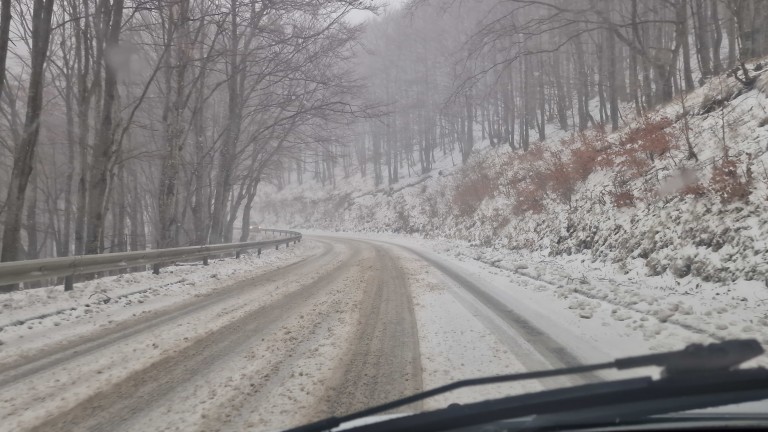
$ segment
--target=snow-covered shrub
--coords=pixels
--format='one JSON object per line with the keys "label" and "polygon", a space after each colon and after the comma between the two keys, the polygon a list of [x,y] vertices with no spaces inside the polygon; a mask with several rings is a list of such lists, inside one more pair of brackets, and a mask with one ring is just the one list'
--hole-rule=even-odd
{"label": "snow-covered shrub", "polygon": [[744,86],[734,79],[732,79],[726,75],[711,78],[704,86],[704,96],[702,97],[698,112],[700,114],[708,114],[715,111],[737,96],[745,91]]}
{"label": "snow-covered shrub", "polygon": [[614,206],[618,208],[630,207],[634,207],[635,203],[635,196],[633,192],[627,188],[622,188],[615,191],[611,194],[612,201]]}
{"label": "snow-covered shrub", "polygon": [[406,201],[402,194],[399,194],[395,196],[392,206],[394,213],[394,222],[391,228],[392,228],[394,232],[402,232],[407,233],[412,232],[411,219],[409,210],[408,210]]}
{"label": "snow-covered shrub", "polygon": [[598,140],[592,140],[584,133],[580,133],[581,145],[571,149],[570,155],[571,167],[576,177],[581,181],[586,181],[589,176],[599,167],[600,161],[600,151],[598,145],[605,141],[604,134],[597,135]]}
{"label": "snow-covered shrub", "polygon": [[[746,201],[750,195],[753,179],[751,167],[751,155],[748,155],[746,164],[742,165],[734,158],[726,158],[714,166],[712,172],[712,176],[710,182],[712,190],[718,195],[722,203],[726,204],[741,201]],[[739,172],[743,169],[743,173]]]}
{"label": "snow-covered shrub", "polygon": [[626,180],[633,180],[645,176],[651,169],[655,161],[669,154],[671,150],[676,149],[677,144],[670,130],[673,123],[667,118],[653,119],[645,116],[639,123],[624,134],[618,144],[613,146],[602,155],[603,165],[608,166],[614,166]]}
{"label": "snow-covered shrub", "polygon": [[498,180],[491,177],[491,170],[481,162],[474,162],[462,169],[459,174],[459,181],[456,182],[452,197],[452,201],[460,216],[468,216],[472,215],[484,200],[494,195],[498,188]]}
{"label": "snow-covered shrub", "polygon": [[553,150],[542,146],[537,146],[523,153],[510,153],[504,161],[505,173],[501,181],[501,190],[513,203],[513,212],[518,215],[529,213],[538,214],[546,208],[545,203],[548,197],[554,198],[561,203],[569,205],[579,184],[587,179],[597,167],[600,158],[597,143],[603,143],[599,132],[573,134],[560,142],[564,149]]}

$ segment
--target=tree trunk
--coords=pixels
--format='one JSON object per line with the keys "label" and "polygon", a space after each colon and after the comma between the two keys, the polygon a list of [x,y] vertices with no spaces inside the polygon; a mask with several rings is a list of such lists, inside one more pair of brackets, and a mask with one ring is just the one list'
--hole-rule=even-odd
{"label": "tree trunk", "polygon": [[[196,160],[192,175],[194,180],[194,199],[192,207],[193,225],[195,233],[195,245],[203,245],[207,243],[208,235],[208,224],[210,207],[209,196],[206,192],[207,186],[207,175],[209,163],[206,163],[209,159],[204,148],[202,136],[202,119],[197,119],[193,121],[196,133],[195,150],[196,148]],[[198,106],[198,110],[202,111],[202,106]],[[197,113],[194,117],[198,117]]]}
{"label": "tree trunk", "polygon": [[255,198],[257,189],[259,182],[260,181],[256,180],[249,184],[249,188],[246,194],[246,199],[243,208],[242,220],[241,225],[241,234],[238,242],[248,242],[250,235],[250,216],[253,202]]}
{"label": "tree trunk", "polygon": [[[86,231],[85,254],[99,254],[103,238],[106,215],[107,195],[110,185],[112,165],[115,151],[115,124],[114,117],[117,98],[117,74],[116,65],[104,58],[104,82],[102,94],[101,120],[97,131],[89,178],[87,205],[87,216],[88,222]],[[118,47],[123,11],[123,0],[115,0],[111,6],[111,15],[107,29],[105,44],[105,51],[110,52]],[[109,12],[109,8],[105,8],[105,15]]]}
{"label": "tree trunk", "polygon": [[381,138],[378,126],[374,126],[371,130],[372,157],[373,161],[374,175],[374,185],[377,187],[383,183],[383,176],[381,162],[382,155],[381,146],[382,145]]}
{"label": "tree trunk", "polygon": [[729,69],[733,68],[736,64],[736,59],[737,55],[736,50],[737,44],[736,44],[738,36],[736,33],[736,18],[733,10],[729,10],[728,16],[726,20],[726,32],[728,39],[728,61],[727,68]]}
{"label": "tree trunk", "polygon": [[135,174],[132,169],[128,171],[129,184],[131,188],[130,193],[131,205],[128,212],[129,224],[130,224],[128,245],[131,251],[143,250],[143,246],[140,244],[142,235],[140,232],[144,230],[142,214],[143,214],[143,210],[142,201],[139,197],[138,186],[138,182]]}
{"label": "tree trunk", "polygon": [[[3,229],[3,241],[0,261],[5,262],[18,260],[21,247],[21,223],[27,186],[34,167],[35,152],[38,140],[42,115],[44,75],[51,30],[51,22],[54,0],[34,0],[33,12],[31,62],[26,114],[23,137],[14,150],[13,166],[5,204],[6,219]],[[8,290],[15,288],[11,285]]]}
{"label": "tree trunk", "polygon": [[[183,147],[183,136],[185,132],[183,115],[186,108],[185,100],[186,72],[188,63],[187,52],[190,46],[187,40],[187,22],[189,18],[189,0],[183,0],[169,8],[169,24],[174,30],[170,32],[175,38],[167,43],[174,45],[176,57],[175,63],[171,66],[169,61],[167,88],[169,98],[165,112],[167,148],[162,167],[158,200],[158,223],[157,242],[158,248],[166,248],[178,246],[177,241],[176,230],[179,224],[177,213],[178,203],[178,189],[177,184],[180,173],[181,155]],[[178,17],[173,16],[178,7]],[[173,77],[171,71],[176,72]],[[170,59],[172,55],[165,58]]]}
{"label": "tree trunk", "polygon": [[611,125],[612,131],[617,131],[619,127],[619,107],[617,81],[617,68],[615,40],[615,35],[610,31],[606,31],[607,62],[607,66],[610,115]]}
{"label": "tree trunk", "polygon": [[608,116],[607,102],[605,95],[605,90],[607,85],[605,81],[607,73],[605,45],[601,40],[596,47],[597,78],[596,88],[598,96],[598,103],[599,123],[604,126]]}
{"label": "tree trunk", "polygon": [[[77,139],[79,151],[79,173],[77,187],[76,207],[74,233],[74,255],[83,255],[85,246],[86,225],[89,165],[88,160],[89,154],[90,112],[93,87],[89,90],[87,82],[91,69],[91,51],[85,47],[87,43],[81,35],[90,32],[90,19],[85,19],[85,26],[81,29],[79,20],[75,21],[75,30],[74,34],[75,42],[75,68],[77,76],[77,109],[78,131]],[[84,9],[83,13],[87,16],[89,14],[88,1],[83,2]]]}
{"label": "tree trunk", "polygon": [[579,37],[574,38],[575,58],[574,66],[575,66],[577,104],[579,124],[579,130],[584,130],[588,127],[589,119],[587,110],[588,108],[588,97],[587,95],[588,79],[584,62],[585,54]]}
{"label": "tree trunk", "polygon": [[[68,73],[64,91],[65,116],[66,120],[67,152],[67,160],[64,193],[64,219],[61,238],[57,250],[57,256],[62,257],[69,256],[71,247],[73,204],[73,185],[76,168],[75,162],[76,158],[78,144],[75,135],[75,109],[73,105],[74,96],[72,79],[73,80],[71,64],[65,60],[67,64],[66,69]],[[62,49],[67,48],[62,42]]]}
{"label": "tree trunk", "polygon": [[720,52],[723,38],[723,36],[718,9],[719,5],[717,0],[710,0],[710,9],[711,15],[710,19],[714,27],[714,34],[712,35],[712,48],[713,70],[713,74],[717,75],[721,73],[723,69]]}
{"label": "tree trunk", "polygon": [[11,0],[0,0],[0,98],[2,95],[6,78],[6,64],[9,42],[11,18]]}
{"label": "tree trunk", "polygon": [[[685,90],[689,92],[695,89],[695,86],[692,74],[690,56],[691,56],[690,49],[689,38],[687,37],[688,31],[688,20],[686,19],[683,24],[685,31],[686,37],[683,38],[682,45],[683,67],[683,73],[685,86]],[[687,0],[682,1],[687,2]]]}
{"label": "tree trunk", "polygon": [[546,98],[545,93],[544,72],[544,68],[542,56],[540,56],[539,61],[538,84],[537,88],[538,90],[538,100],[540,119],[538,133],[540,141],[544,141],[546,137],[545,127],[546,123]]}
{"label": "tree trunk", "polygon": [[752,57],[764,57],[768,51],[768,32],[765,27],[768,22],[768,4],[763,0],[757,0],[753,2],[754,13],[752,15],[751,33],[752,39]]}
{"label": "tree trunk", "polygon": [[236,0],[232,0],[230,6],[230,21],[231,27],[230,50],[228,57],[228,65],[231,75],[227,81],[228,99],[228,122],[224,136],[221,150],[219,156],[219,165],[216,180],[210,235],[210,244],[220,243],[224,238],[227,221],[226,217],[227,207],[232,191],[232,172],[235,167],[236,147],[242,120],[240,78],[245,72],[237,51],[240,46],[240,38],[237,14],[238,9]]}
{"label": "tree trunk", "polygon": [[528,103],[530,90],[528,84],[528,64],[524,56],[521,63],[520,86],[520,96],[519,96],[521,107],[520,106],[519,125],[519,142],[523,151],[527,151],[529,147],[529,105]]}
{"label": "tree trunk", "polygon": [[647,60],[643,59],[642,62],[642,78],[643,100],[646,110],[651,110],[655,106],[654,102],[653,91],[653,84],[651,81],[651,68]]}
{"label": "tree trunk", "polygon": [[629,84],[630,96],[634,103],[635,111],[636,116],[640,117],[642,114],[642,104],[640,98],[640,88],[638,74],[637,55],[633,52],[630,53],[629,70]]}
{"label": "tree trunk", "polygon": [[472,152],[474,144],[474,135],[473,127],[474,123],[473,118],[473,109],[471,96],[468,92],[464,97],[465,113],[465,137],[464,144],[462,148],[462,163],[467,163]]}
{"label": "tree trunk", "polygon": [[38,251],[39,247],[38,229],[37,222],[38,188],[38,178],[37,173],[33,173],[30,178],[30,187],[26,215],[25,231],[27,232],[27,242],[26,255],[23,259],[38,259],[39,257]]}
{"label": "tree trunk", "polygon": [[568,124],[566,100],[567,96],[564,89],[563,79],[560,67],[560,57],[559,53],[554,53],[552,57],[553,71],[553,77],[555,85],[556,110],[560,128],[566,132],[568,129]]}
{"label": "tree trunk", "polygon": [[510,66],[508,77],[508,97],[506,102],[508,109],[508,138],[510,148],[515,149],[515,138],[516,116],[516,103],[514,87],[514,75]]}
{"label": "tree trunk", "polygon": [[[702,78],[707,79],[712,75],[711,62],[710,56],[711,52],[709,41],[710,34],[708,22],[708,15],[706,8],[709,3],[702,1],[692,2],[694,6],[696,19],[694,23],[695,35],[697,42],[697,47],[698,57],[700,57]],[[687,40],[687,32],[685,38]]]}
{"label": "tree trunk", "polygon": [[114,237],[112,251],[115,252],[126,252],[128,247],[127,243],[126,232],[127,206],[128,198],[126,193],[124,167],[121,165],[118,171],[117,178],[117,192],[115,195],[114,204],[116,207],[113,218],[115,227],[114,230]]}
{"label": "tree trunk", "polygon": [[[755,55],[754,44],[754,38],[753,19],[756,15],[754,8],[755,3],[751,0],[742,0],[735,3],[736,11],[735,15],[736,23],[736,27],[740,44],[739,57],[740,62],[744,62]],[[760,24],[765,25],[765,23]]]}

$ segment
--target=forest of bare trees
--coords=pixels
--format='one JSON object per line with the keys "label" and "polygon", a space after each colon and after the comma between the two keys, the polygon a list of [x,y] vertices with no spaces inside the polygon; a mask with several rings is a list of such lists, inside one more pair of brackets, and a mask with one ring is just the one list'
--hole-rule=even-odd
{"label": "forest of bare trees", "polygon": [[401,177],[429,173],[439,152],[466,163],[479,140],[525,152],[553,128],[570,131],[598,127],[614,130],[660,105],[728,70],[748,85],[750,77],[741,62],[768,54],[768,2],[757,0],[414,0],[398,10],[357,26],[345,17],[355,9],[375,10],[376,4],[354,0],[156,0],[0,0],[0,220],[2,224],[2,261],[239,241],[248,239],[251,209],[260,183],[268,181],[280,187],[309,180],[334,185],[340,165],[344,176],[372,177],[377,185],[396,183]]}
{"label": "forest of bare trees", "polygon": [[572,132],[596,127],[614,131],[688,91],[703,85],[711,76],[731,71],[748,86],[751,78],[741,62],[768,55],[768,2],[753,0],[494,0],[460,1],[419,0],[410,2],[404,9],[369,24],[357,61],[358,70],[367,82],[370,101],[381,104],[384,115],[358,125],[353,152],[339,152],[343,165],[369,160],[373,173],[360,164],[360,174],[373,176],[376,184],[391,184],[405,176],[430,172],[436,153],[454,155],[457,162],[466,162],[478,140],[488,140],[491,146],[506,146],[522,151],[547,137],[549,127]]}
{"label": "forest of bare trees", "polygon": [[[320,152],[332,138],[333,123],[344,124],[362,109],[354,103],[356,90],[347,61],[360,30],[345,18],[351,11],[372,8],[357,1],[273,0],[167,0],[149,1],[102,0],[2,0],[0,31],[0,215],[2,222],[2,261],[245,240],[249,234],[249,209],[260,181],[270,169],[308,152]],[[242,238],[232,239],[234,225],[242,226]]]}

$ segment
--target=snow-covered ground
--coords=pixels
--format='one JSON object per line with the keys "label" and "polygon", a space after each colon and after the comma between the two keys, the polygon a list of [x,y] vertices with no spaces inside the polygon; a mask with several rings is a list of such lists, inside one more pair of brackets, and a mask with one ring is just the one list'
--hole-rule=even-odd
{"label": "snow-covered ground", "polygon": [[19,291],[0,295],[0,362],[99,328],[107,327],[131,317],[136,317],[188,299],[207,295],[221,288],[297,261],[307,254],[313,246],[298,242],[298,245],[278,250],[265,250],[260,258],[254,253],[244,253],[239,260],[231,258],[212,259],[207,267],[200,263],[175,265],[163,268],[159,276],[149,271],[111,276],[78,283],[73,291],[65,292],[62,286],[58,286]]}
{"label": "snow-covered ground", "polygon": [[[422,380],[424,389],[433,388],[459,380],[497,374],[508,374],[548,368],[548,364],[529,360],[536,357],[535,350],[515,337],[513,343],[486,320],[494,320],[490,314],[480,312],[457,298],[458,290],[454,288],[432,267],[415,257],[411,259],[401,259],[401,263],[410,283],[419,333],[419,347],[421,352]],[[464,403],[508,395],[542,390],[542,385],[534,380],[510,385],[500,385],[466,389],[425,400],[425,408],[440,408],[454,402]]]}
{"label": "snow-covered ground", "polygon": [[[592,363],[638,354],[678,349],[691,342],[706,342],[731,337],[754,337],[768,343],[759,288],[745,282],[729,292],[712,283],[697,289],[711,293],[711,299],[685,294],[691,287],[670,277],[617,273],[592,262],[586,254],[558,257],[525,254],[498,247],[473,246],[468,243],[389,234],[347,234],[314,232],[296,247],[243,258],[215,261],[209,266],[175,266],[156,277],[149,272],[101,279],[78,285],[72,294],[57,288],[23,291],[3,297],[3,344],[0,348],[0,416],[7,420],[0,429],[18,430],[65,421],[91,428],[130,430],[184,429],[207,430],[275,430],[369,405],[365,391],[350,373],[366,355],[374,364],[359,371],[370,385],[403,392],[389,395],[388,399],[467,378],[555,368],[571,362]],[[435,409],[454,402],[468,402],[581,382],[579,377],[471,388],[434,398],[407,410]],[[402,382],[403,369],[393,361],[403,355],[400,331],[383,338],[382,330],[362,331],[409,321],[418,336],[417,352],[419,374]],[[414,310],[385,308],[376,293],[398,288],[410,291]],[[651,372],[599,373],[604,378]],[[506,314],[512,314],[532,325],[510,323]],[[491,296],[492,306],[477,296],[477,289]],[[359,391],[363,400],[346,400]]]}
{"label": "snow-covered ground", "polygon": [[[413,297],[420,375],[411,392],[465,378],[555,367],[538,354],[538,350],[447,281],[436,269],[399,247],[383,245],[398,267],[383,272],[376,243],[336,241],[330,250],[327,242],[308,238],[298,246],[261,256],[213,261],[210,266],[175,266],[154,277],[150,272],[101,279],[77,285],[75,291],[67,294],[59,287],[19,292],[4,297],[4,344],[0,353],[0,385],[5,396],[0,399],[0,413],[12,430],[24,430],[59,413],[82,413],[97,393],[105,412],[85,419],[88,425],[133,430],[152,430],[172,425],[176,428],[273,430],[334,413],[325,406],[336,381],[345,379],[347,362],[358,361],[353,351],[361,327],[382,325],[379,320],[367,321],[360,304],[371,289],[387,289],[392,271],[398,271]],[[540,382],[470,389],[430,400],[422,408],[438,408],[455,401],[465,402],[542,389]],[[401,372],[391,368],[372,371],[378,382],[397,384]],[[124,388],[142,388],[127,406],[110,413],[116,397],[126,399]],[[262,278],[257,276],[299,261],[307,268]],[[392,340],[395,345],[374,356],[390,355],[403,345],[401,340]],[[27,358],[33,368],[23,380],[15,380],[14,374],[25,374]],[[398,309],[388,319],[402,321],[407,311]],[[243,342],[210,346],[225,337]],[[287,303],[283,300],[298,294],[301,301]],[[133,406],[134,399],[157,401]],[[232,288],[241,281],[248,282],[233,294]],[[151,326],[141,330],[143,315]],[[201,306],[187,311],[190,300]],[[215,297],[224,286],[228,295]],[[138,409],[141,416],[125,416]],[[122,335],[110,343],[112,334]],[[256,280],[260,286],[249,289]]]}
{"label": "snow-covered ground", "polygon": [[[668,274],[659,276],[646,276],[640,268],[626,274],[594,260],[588,254],[554,257],[511,250],[500,247],[474,246],[464,241],[425,239],[413,235],[335,233],[331,235],[358,237],[402,245],[433,255],[467,274],[475,276],[495,297],[546,331],[586,362],[597,362],[612,358],[678,349],[690,343],[701,343],[734,338],[755,338],[768,346],[768,321],[766,288],[762,282],[744,281],[728,285],[703,282],[692,277],[677,279]],[[422,293],[415,296],[427,296],[437,304],[444,304],[445,295]],[[423,278],[430,279],[430,273],[425,271]],[[441,342],[427,341],[428,346]]]}

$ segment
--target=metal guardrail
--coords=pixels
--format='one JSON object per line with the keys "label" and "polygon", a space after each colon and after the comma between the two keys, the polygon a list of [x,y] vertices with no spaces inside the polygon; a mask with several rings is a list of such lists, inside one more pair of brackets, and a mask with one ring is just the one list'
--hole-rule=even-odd
{"label": "metal guardrail", "polygon": [[[207,262],[207,258],[214,255],[234,252],[238,258],[243,250],[258,249],[259,255],[262,249],[273,246],[278,249],[280,245],[300,242],[302,237],[301,233],[293,231],[269,229],[259,229],[260,233],[270,233],[276,238],[267,240],[248,242],[185,247],[79,256],[42,259],[0,263],[0,286],[57,277],[81,275],[111,270],[125,269],[145,265],[164,263],[181,260],[189,260],[202,259]],[[156,266],[155,273],[160,269]]]}

